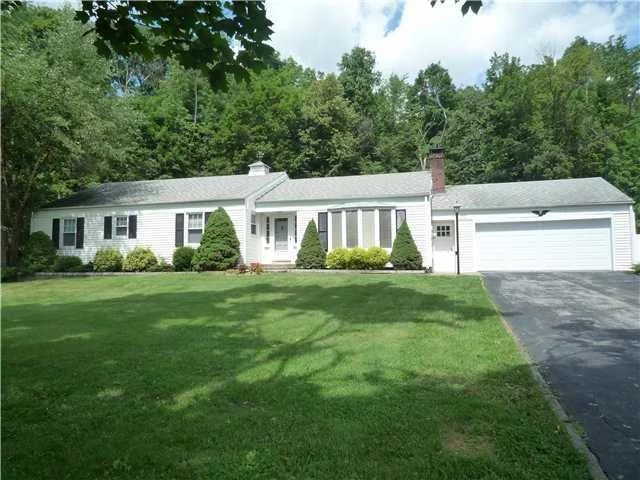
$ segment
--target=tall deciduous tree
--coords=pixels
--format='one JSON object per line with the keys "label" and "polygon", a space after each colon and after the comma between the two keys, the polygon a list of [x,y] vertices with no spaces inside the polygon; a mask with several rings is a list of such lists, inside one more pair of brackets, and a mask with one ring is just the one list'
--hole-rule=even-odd
{"label": "tall deciduous tree", "polygon": [[3,251],[6,261],[14,263],[20,245],[24,245],[28,232],[31,212],[47,201],[70,192],[96,179],[97,167],[121,155],[127,142],[126,125],[119,124],[118,99],[110,96],[109,63],[96,56],[90,37],[82,37],[83,28],[72,20],[72,12],[25,5],[2,12],[2,86],[2,217]]}

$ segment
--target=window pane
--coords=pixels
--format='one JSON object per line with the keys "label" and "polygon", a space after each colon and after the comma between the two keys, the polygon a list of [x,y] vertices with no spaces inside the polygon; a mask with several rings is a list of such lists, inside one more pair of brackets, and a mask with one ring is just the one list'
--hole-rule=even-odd
{"label": "window pane", "polygon": [[202,236],[202,230],[200,229],[190,229],[188,232],[188,242],[191,243],[200,243]]}
{"label": "window pane", "polygon": [[63,245],[66,246],[75,246],[75,233],[64,233],[63,236]]}
{"label": "window pane", "polygon": [[202,229],[202,221],[203,217],[202,213],[190,213],[188,216],[188,228],[191,229]]}
{"label": "window pane", "polygon": [[375,245],[374,215],[375,211],[373,210],[362,210],[363,230],[363,247],[367,248]]}
{"label": "window pane", "polygon": [[75,234],[76,228],[76,223],[75,219],[64,219],[64,228],[63,232],[66,233],[71,233]]}
{"label": "window pane", "polygon": [[336,212],[331,212],[332,232],[332,249],[337,248],[342,246],[342,214],[341,210]]}
{"label": "window pane", "polygon": [[402,209],[400,210],[396,210],[396,230],[405,222],[406,218],[406,210]]}
{"label": "window pane", "polygon": [[391,248],[391,210],[384,209],[386,210],[379,210],[380,246],[384,248]]}
{"label": "window pane", "polygon": [[347,244],[346,246],[350,248],[358,246],[358,235],[357,214],[357,210],[350,210],[346,212],[346,228],[347,238],[346,240]]}

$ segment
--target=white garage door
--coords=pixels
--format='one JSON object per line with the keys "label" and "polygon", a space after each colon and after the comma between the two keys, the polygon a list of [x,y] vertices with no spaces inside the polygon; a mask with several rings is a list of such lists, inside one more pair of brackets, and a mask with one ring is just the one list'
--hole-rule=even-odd
{"label": "white garage door", "polygon": [[564,270],[612,270],[610,220],[606,219],[590,220],[552,221],[476,224],[477,269],[481,271],[535,271]]}

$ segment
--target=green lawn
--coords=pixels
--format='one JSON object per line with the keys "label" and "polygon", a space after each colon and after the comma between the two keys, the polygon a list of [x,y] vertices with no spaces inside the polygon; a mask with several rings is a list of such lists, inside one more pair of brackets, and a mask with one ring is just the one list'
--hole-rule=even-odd
{"label": "green lawn", "polygon": [[326,275],[280,274],[251,276],[183,275],[56,279],[5,285],[2,290],[2,477],[9,479],[119,478],[134,479],[412,479],[588,479],[585,460],[575,453],[492,306],[478,277],[435,277],[412,275]]}

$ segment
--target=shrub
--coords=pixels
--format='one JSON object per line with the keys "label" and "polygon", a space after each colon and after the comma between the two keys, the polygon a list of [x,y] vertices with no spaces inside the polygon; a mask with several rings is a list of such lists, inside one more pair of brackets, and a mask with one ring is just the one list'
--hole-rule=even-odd
{"label": "shrub", "polygon": [[151,267],[150,267],[149,271],[154,272],[169,272],[174,271],[174,267],[171,264],[167,263],[165,259],[161,258],[157,264]]}
{"label": "shrub", "polygon": [[307,225],[296,260],[296,267],[306,269],[321,269],[325,268],[326,260],[326,253],[321,243],[314,220],[312,219]]}
{"label": "shrub", "polygon": [[383,269],[389,261],[389,255],[386,250],[380,247],[373,246],[366,250],[366,262],[367,268],[377,270]]}
{"label": "shrub", "polygon": [[127,272],[143,272],[150,271],[150,269],[158,264],[158,261],[155,255],[150,249],[142,247],[137,247],[128,253],[123,263],[123,270]]}
{"label": "shrub", "polygon": [[75,256],[58,256],[55,260],[53,266],[53,272],[74,272],[81,271],[82,265],[83,267],[82,261],[79,257]]}
{"label": "shrub", "polygon": [[326,263],[327,268],[334,269],[344,269],[348,268],[349,263],[350,259],[350,249],[340,247],[332,250],[327,254]]}
{"label": "shrub", "polygon": [[2,266],[0,269],[0,280],[2,283],[16,281],[18,280],[19,272],[18,267],[6,266]]}
{"label": "shrub", "polygon": [[204,231],[200,245],[193,256],[192,263],[193,268],[198,271],[213,270],[226,270],[236,266],[240,257],[239,242],[230,218],[224,209],[218,208],[210,217]]}
{"label": "shrub", "polygon": [[123,258],[122,254],[119,251],[112,248],[106,248],[98,251],[95,256],[93,266],[94,271],[99,272],[118,272],[122,270]]}
{"label": "shrub", "polygon": [[356,247],[349,250],[349,253],[347,261],[347,268],[355,270],[368,269],[367,263],[366,250],[360,247]]}
{"label": "shrub", "polygon": [[32,233],[26,245],[24,260],[24,266],[27,270],[32,272],[45,271],[50,271],[56,256],[56,249],[53,245],[52,240],[42,231]]}
{"label": "shrub", "polygon": [[405,221],[398,230],[393,245],[392,251],[390,256],[390,260],[395,269],[408,270],[416,270],[422,268],[422,257],[416,246],[411,234],[410,229]]}
{"label": "shrub", "polygon": [[636,264],[635,263],[632,267],[632,271],[636,274],[640,275],[640,263]]}
{"label": "shrub", "polygon": [[195,249],[191,247],[179,247],[174,251],[173,256],[173,266],[176,271],[191,271],[192,261],[195,251]]}

